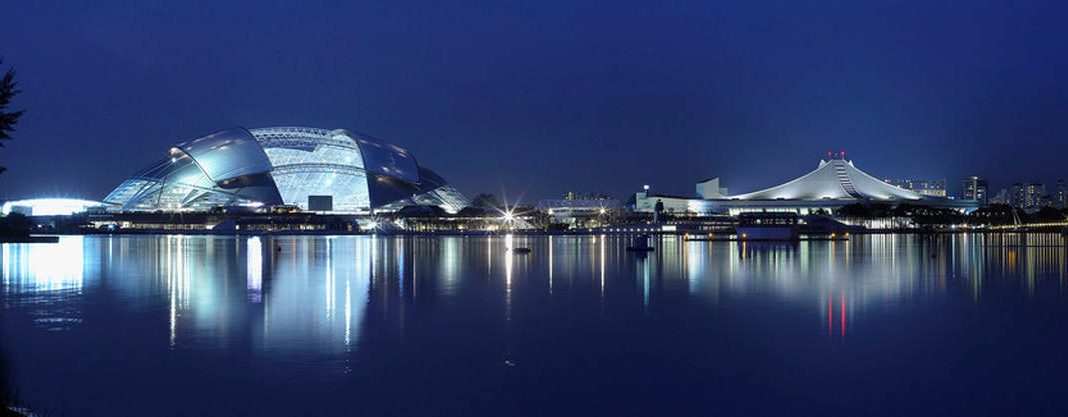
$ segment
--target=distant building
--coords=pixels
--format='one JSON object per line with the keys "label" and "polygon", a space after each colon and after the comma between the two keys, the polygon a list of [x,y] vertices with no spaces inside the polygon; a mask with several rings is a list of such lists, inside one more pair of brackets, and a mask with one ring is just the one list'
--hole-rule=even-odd
{"label": "distant building", "polygon": [[1055,191],[1053,195],[1053,202],[1055,207],[1059,209],[1063,209],[1068,208],[1068,186],[1063,179],[1057,181]]}
{"label": "distant building", "polygon": [[990,204],[1000,204],[1009,205],[1012,201],[1009,190],[1005,188],[1001,188],[990,200]]}
{"label": "distant building", "polygon": [[573,193],[566,193],[563,199],[547,199],[538,201],[535,208],[553,217],[554,222],[570,224],[574,226],[589,225],[591,221],[602,225],[606,220],[605,216],[610,216],[618,212],[623,206],[619,200],[612,199],[602,194],[581,195]]}
{"label": "distant building", "polygon": [[891,185],[923,195],[935,197],[946,197],[946,183],[945,179],[935,180],[896,179],[886,179],[885,182]]}
{"label": "distant building", "polygon": [[1010,189],[1010,198],[1009,203],[1014,207],[1022,208],[1025,204],[1026,196],[1025,184],[1021,183],[1014,183]]}
{"label": "distant building", "polygon": [[970,176],[962,179],[962,198],[968,200],[976,200],[981,205],[986,205],[989,203],[988,190],[988,182],[986,179],[976,176]]}
{"label": "distant building", "polygon": [[1025,209],[1032,210],[1037,210],[1046,204],[1048,198],[1044,184],[1032,183],[1027,185],[1026,200]]}
{"label": "distant building", "polygon": [[961,200],[922,194],[890,185],[860,170],[850,161],[839,155],[839,157],[820,161],[816,169],[788,182],[769,188],[742,194],[728,195],[718,179],[704,180],[696,185],[696,197],[673,196],[650,193],[648,188],[635,194],[635,211],[653,213],[657,204],[661,205],[666,213],[705,214],[720,213],[734,215],[742,212],[759,211],[792,212],[803,214],[826,213],[847,205],[856,203],[909,204],[931,207],[952,209],[968,212],[976,209],[978,205],[975,201]]}
{"label": "distant building", "polygon": [[1011,190],[1011,204],[1015,207],[1023,209],[1026,211],[1036,211],[1046,204],[1047,197],[1044,184],[1035,183],[1013,183]]}
{"label": "distant building", "polygon": [[568,192],[563,195],[563,200],[608,200],[612,199],[606,194],[592,193],[585,194],[573,192]]}
{"label": "distant building", "polygon": [[103,206],[101,202],[95,201],[76,199],[54,198],[45,198],[41,199],[33,199],[9,201],[3,203],[0,207],[0,215],[7,215],[10,213],[17,213],[29,216],[64,216],[84,212],[91,208]]}

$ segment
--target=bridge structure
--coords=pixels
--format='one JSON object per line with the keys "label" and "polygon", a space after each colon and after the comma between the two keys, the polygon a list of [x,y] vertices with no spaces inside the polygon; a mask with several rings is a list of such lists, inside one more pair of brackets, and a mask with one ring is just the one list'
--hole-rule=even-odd
{"label": "bridge structure", "polygon": [[1068,219],[1051,222],[1024,223],[1009,225],[988,226],[987,230],[1010,231],[1037,231],[1040,229],[1053,229],[1060,228],[1064,231],[1068,231]]}

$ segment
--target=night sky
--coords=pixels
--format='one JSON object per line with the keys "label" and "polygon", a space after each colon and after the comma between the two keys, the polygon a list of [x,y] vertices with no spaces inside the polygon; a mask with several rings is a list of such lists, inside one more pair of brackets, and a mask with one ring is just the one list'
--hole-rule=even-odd
{"label": "night sky", "polygon": [[951,194],[959,194],[959,178],[972,173],[989,177],[995,189],[1017,181],[1051,182],[1068,175],[1068,2],[711,2],[569,2],[381,2],[341,5],[300,2],[207,2],[199,5],[44,1],[0,2],[0,55],[17,69],[22,92],[15,105],[27,110],[12,141],[1,152],[0,198],[62,196],[100,199],[127,177],[158,158],[173,144],[228,127],[305,126],[354,129],[403,146],[470,197],[484,191],[530,201],[571,191],[604,192],[621,198],[649,183],[657,192],[690,195],[696,180],[718,176],[734,193],[772,185],[811,170],[828,150],[845,150],[859,167],[878,177],[947,178]]}

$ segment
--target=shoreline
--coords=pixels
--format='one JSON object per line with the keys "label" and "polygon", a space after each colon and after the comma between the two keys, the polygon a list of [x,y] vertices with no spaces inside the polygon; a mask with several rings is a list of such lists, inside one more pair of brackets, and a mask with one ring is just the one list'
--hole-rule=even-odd
{"label": "shoreline", "polygon": [[[60,233],[38,234],[22,237],[0,236],[0,243],[54,243],[62,236],[113,236],[151,235],[238,236],[407,236],[425,237],[446,236],[480,237],[527,236],[634,236],[641,235],[682,237],[689,241],[757,241],[757,239],[741,239],[734,233],[694,233],[663,231],[599,231],[595,230],[563,231],[518,230],[510,231],[461,231],[415,232],[398,231],[380,232],[308,231],[234,231],[190,230],[177,231],[173,230],[131,230],[121,231],[78,233]],[[1054,230],[1015,230],[964,229],[960,230],[871,230],[850,232],[849,235],[946,235],[969,234],[1057,234],[1063,232]],[[845,239],[833,237],[826,233],[802,233],[802,241],[836,241]]]}

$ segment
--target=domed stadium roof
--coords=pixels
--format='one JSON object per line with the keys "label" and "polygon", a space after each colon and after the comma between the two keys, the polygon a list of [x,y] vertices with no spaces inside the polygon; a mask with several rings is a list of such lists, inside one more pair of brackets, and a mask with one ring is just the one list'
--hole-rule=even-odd
{"label": "domed stadium roof", "polygon": [[214,133],[172,147],[164,157],[125,181],[105,198],[103,202],[117,211],[201,211],[217,207],[275,205],[293,205],[308,211],[355,213],[395,210],[407,205],[434,205],[453,213],[468,205],[466,198],[432,171],[419,165],[410,151],[369,136],[348,131],[300,127],[276,127],[255,129],[233,128]]}

